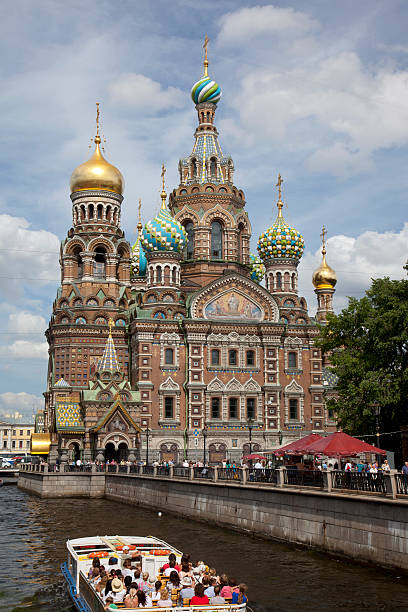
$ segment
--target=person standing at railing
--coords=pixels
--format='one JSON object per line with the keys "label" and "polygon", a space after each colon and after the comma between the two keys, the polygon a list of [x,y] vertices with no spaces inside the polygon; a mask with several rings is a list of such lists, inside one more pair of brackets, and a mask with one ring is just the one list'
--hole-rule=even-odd
{"label": "person standing at railing", "polygon": [[402,467],[401,472],[403,476],[403,484],[405,492],[407,492],[408,486],[408,461],[405,461],[404,465]]}
{"label": "person standing at railing", "polygon": [[390,467],[389,463],[387,459],[386,458],[381,466],[381,470],[382,468],[383,473],[389,473],[390,471]]}

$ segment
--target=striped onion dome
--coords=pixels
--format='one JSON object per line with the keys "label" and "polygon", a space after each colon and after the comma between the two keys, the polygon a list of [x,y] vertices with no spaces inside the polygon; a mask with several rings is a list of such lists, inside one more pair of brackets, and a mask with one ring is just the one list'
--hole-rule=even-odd
{"label": "striped onion dome", "polygon": [[207,102],[212,102],[213,104],[217,104],[221,97],[222,93],[220,88],[218,84],[208,76],[204,76],[204,77],[194,84],[191,91],[191,97],[195,104]]}
{"label": "striped onion dome", "polygon": [[141,236],[141,243],[143,248],[146,252],[165,251],[182,252],[187,243],[187,236],[184,227],[175,219],[172,216],[165,206],[165,200],[161,209],[156,217],[152,220],[146,223]]}
{"label": "striped onion dome", "polygon": [[279,211],[278,216],[274,224],[259,236],[257,247],[260,257],[264,262],[270,259],[290,259],[299,260],[302,256],[304,248],[304,240],[301,234],[294,228],[289,225],[284,219],[282,215],[282,210],[283,204],[279,200],[278,205]]}
{"label": "striped onion dome", "polygon": [[135,276],[145,276],[147,267],[147,261],[145,253],[141,243],[141,238],[139,235],[132,248],[131,265],[132,274]]}
{"label": "striped onion dome", "polygon": [[251,272],[250,279],[256,282],[261,282],[264,277],[265,273],[265,267],[260,258],[251,253],[250,254],[250,260]]}

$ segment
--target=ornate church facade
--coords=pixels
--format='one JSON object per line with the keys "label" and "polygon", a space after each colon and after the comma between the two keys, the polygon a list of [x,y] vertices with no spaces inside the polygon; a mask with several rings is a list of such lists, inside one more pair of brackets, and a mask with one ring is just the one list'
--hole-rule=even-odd
{"label": "ornate church facade", "polygon": [[186,458],[213,461],[238,460],[245,454],[273,449],[301,434],[335,430],[335,422],[325,407],[325,388],[333,383],[327,380],[324,357],[315,345],[319,323],[331,312],[336,275],[326,262],[323,231],[323,261],[312,277],[318,302],[316,318],[310,318],[305,298],[298,295],[298,265],[304,249],[303,236],[285,221],[279,175],[276,222],[259,237],[256,256],[250,252],[251,229],[244,192],[234,184],[234,161],[221,150],[214,118],[221,95],[220,87],[208,76],[208,62],[205,56],[203,77],[192,87],[192,98],[199,116],[192,153],[179,161],[180,183],[166,198],[164,169],[160,212],[143,227],[139,219],[137,240],[132,248],[120,227],[124,182],[120,171],[106,161],[100,149],[99,106],[94,155],[71,174],[72,225],[60,249],[61,280],[48,329],[49,359],[44,421],[51,438],[51,457],[107,460],[113,458],[182,460]]}

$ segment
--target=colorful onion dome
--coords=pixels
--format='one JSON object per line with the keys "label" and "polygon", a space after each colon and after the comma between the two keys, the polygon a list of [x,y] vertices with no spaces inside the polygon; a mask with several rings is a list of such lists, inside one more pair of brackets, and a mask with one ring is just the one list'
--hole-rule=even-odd
{"label": "colorful onion dome", "polygon": [[337,277],[335,271],[327,264],[326,259],[326,245],[325,240],[326,230],[323,225],[322,234],[322,261],[319,267],[314,271],[312,279],[313,286],[317,289],[333,289],[337,282]]}
{"label": "colorful onion dome", "polygon": [[176,220],[172,216],[166,207],[166,193],[163,188],[161,196],[162,200],[162,204],[161,209],[156,217],[145,225],[141,237],[141,243],[145,252],[164,251],[182,252],[187,243],[187,235],[183,226]]}
{"label": "colorful onion dome", "polygon": [[265,267],[260,258],[251,253],[250,254],[250,260],[251,272],[250,279],[256,282],[261,282],[264,277],[265,273]]}
{"label": "colorful onion dome", "polygon": [[139,235],[134,244],[132,248],[131,267],[132,275],[137,276],[145,276],[147,267],[147,261],[145,253],[141,243],[141,236]]}
{"label": "colorful onion dome", "polygon": [[71,193],[84,190],[99,190],[110,191],[122,195],[124,190],[124,179],[120,171],[106,160],[102,154],[100,148],[101,139],[99,132],[99,106],[97,103],[97,128],[96,135],[94,139],[95,147],[95,151],[90,159],[77,167],[72,173],[70,181],[70,187]]}
{"label": "colorful onion dome", "polygon": [[197,104],[205,102],[212,102],[213,104],[217,104],[221,97],[222,93],[220,88],[218,84],[208,76],[204,76],[204,77],[194,84],[191,91],[191,97],[194,103]]}

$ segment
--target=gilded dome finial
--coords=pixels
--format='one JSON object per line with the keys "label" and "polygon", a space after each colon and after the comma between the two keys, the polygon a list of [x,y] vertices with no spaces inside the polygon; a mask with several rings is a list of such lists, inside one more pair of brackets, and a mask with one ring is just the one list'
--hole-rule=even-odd
{"label": "gilded dome finial", "polygon": [[204,58],[204,76],[207,77],[208,75],[208,62],[207,49],[209,40],[207,35],[205,35],[205,39],[204,42],[203,47],[205,51]]}
{"label": "gilded dome finial", "polygon": [[326,257],[326,242],[327,230],[323,224],[322,231],[320,235],[322,242],[322,261],[319,267],[313,272],[312,282],[316,289],[333,289],[337,283],[337,279],[335,271],[327,264]]}
{"label": "gilded dome finial", "polygon": [[96,135],[94,141],[97,145],[101,143],[100,132],[100,122],[99,124],[100,118],[100,111],[99,107],[100,103],[98,102],[96,102],[97,111],[96,118]]}
{"label": "gilded dome finial", "polygon": [[166,201],[167,195],[165,189],[165,177],[166,169],[163,162],[162,167],[161,175],[162,179],[162,187],[161,196],[162,202],[161,209],[166,209]]}
{"label": "gilded dome finial", "polygon": [[142,202],[141,198],[139,198],[138,213],[138,225],[137,223],[138,235],[140,236],[142,230],[141,213],[141,208]]}
{"label": "gilded dome finial", "polygon": [[276,185],[278,188],[278,193],[279,195],[277,204],[278,208],[278,218],[282,218],[282,211],[283,205],[281,192],[281,188],[283,181],[282,177],[281,176],[279,172],[278,177],[278,181]]}

